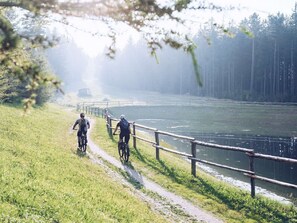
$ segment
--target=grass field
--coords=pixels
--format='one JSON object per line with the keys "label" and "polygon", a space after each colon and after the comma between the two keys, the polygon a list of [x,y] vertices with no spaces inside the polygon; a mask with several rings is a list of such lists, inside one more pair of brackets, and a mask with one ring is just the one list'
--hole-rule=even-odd
{"label": "grass field", "polygon": [[131,190],[115,181],[101,168],[93,163],[85,156],[80,156],[76,151],[76,134],[69,131],[78,115],[67,112],[57,107],[51,105],[47,107],[32,109],[29,114],[24,115],[22,108],[18,108],[0,105],[0,111],[2,115],[2,121],[0,127],[0,186],[1,190],[0,197],[0,222],[14,223],[21,222],[29,223],[36,222],[122,222],[167,222],[164,217],[154,212],[144,203],[132,194]]}
{"label": "grass field", "polygon": [[[215,214],[223,219],[227,222],[280,222],[297,222],[297,212],[296,207],[292,206],[283,205],[274,201],[258,196],[253,200],[248,192],[244,192],[236,188],[219,181],[212,177],[203,173],[201,170],[198,170],[198,177],[195,178],[190,175],[190,165],[183,160],[171,154],[161,152],[161,161],[155,160],[155,150],[149,145],[139,142],[136,149],[131,148],[131,157],[129,165],[149,178],[157,182],[164,187],[173,192],[182,196],[191,201],[195,204]],[[92,136],[96,142],[110,154],[118,158],[117,149],[117,139],[109,139],[106,129],[104,120],[98,118],[98,125]]]}

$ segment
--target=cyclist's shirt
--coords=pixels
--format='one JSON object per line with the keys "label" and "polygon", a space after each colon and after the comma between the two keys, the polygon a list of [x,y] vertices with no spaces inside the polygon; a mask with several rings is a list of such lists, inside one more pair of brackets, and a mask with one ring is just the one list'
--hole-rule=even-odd
{"label": "cyclist's shirt", "polygon": [[127,127],[121,123],[123,122],[121,120],[119,123],[118,121],[117,127],[121,127],[120,128],[121,133],[119,134],[124,135],[129,135],[130,133],[130,125],[128,122],[128,127]]}
{"label": "cyclist's shirt", "polygon": [[83,119],[81,118],[77,120],[76,121],[74,125],[74,126],[79,125],[79,131],[82,131],[87,132],[88,128],[90,128],[90,124],[88,120],[87,119]]}

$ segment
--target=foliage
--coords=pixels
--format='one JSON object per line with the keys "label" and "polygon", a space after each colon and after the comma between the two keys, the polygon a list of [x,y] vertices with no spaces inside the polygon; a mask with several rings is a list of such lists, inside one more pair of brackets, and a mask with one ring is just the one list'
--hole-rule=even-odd
{"label": "foliage", "polygon": [[0,185],[1,189],[0,200],[0,222],[22,222],[26,223],[41,222],[167,222],[163,217],[155,213],[144,203],[137,198],[130,189],[118,183],[107,174],[104,169],[93,163],[85,156],[81,156],[76,153],[76,133],[69,134],[69,127],[77,119],[76,115],[67,113],[56,107],[52,106],[35,109],[24,116],[21,108],[12,107],[0,105],[0,112],[5,115],[0,128],[1,135],[0,142],[0,155],[1,159],[0,166]]}
{"label": "foliage", "polygon": [[0,99],[1,103],[12,102],[13,102],[15,97],[17,97],[18,93],[17,88],[20,84],[18,80],[16,79],[14,79],[8,75],[1,72],[0,73]]}
{"label": "foliage", "polygon": [[[56,43],[56,39],[46,35],[39,30],[34,29],[35,23],[42,28],[45,22],[51,17],[60,22],[68,25],[70,21],[66,18],[75,17],[86,18],[94,20],[98,20],[107,24],[110,30],[107,35],[112,42],[107,53],[109,57],[114,58],[116,52],[115,45],[118,30],[115,29],[116,24],[125,24],[142,33],[151,51],[151,55],[156,56],[156,49],[162,49],[163,45],[167,45],[173,48],[178,49],[182,48],[184,51],[189,52],[194,65],[194,69],[199,85],[202,85],[196,57],[194,53],[195,46],[188,36],[179,31],[182,28],[186,28],[189,32],[194,27],[186,25],[183,15],[189,11],[199,11],[207,9],[220,11],[225,9],[213,4],[209,4],[195,0],[188,0],[170,1],[166,4],[161,4],[154,0],[132,0],[78,1],[38,0],[23,0],[15,1],[5,0],[0,2],[0,42],[1,46],[0,51],[5,58],[0,59],[1,66],[9,66],[5,60],[15,60],[16,56],[9,53],[18,48],[21,43],[32,44],[25,47],[49,47]],[[50,83],[59,89],[59,82],[54,79],[46,80],[40,76],[40,70],[36,67],[25,67],[20,64],[14,64],[15,69],[11,70],[19,79],[29,74],[33,77],[30,82],[32,86],[37,84]],[[31,104],[34,104],[34,93],[30,97],[26,102],[26,107]],[[20,21],[18,24],[15,20]]]}
{"label": "foliage", "polygon": [[[2,100],[5,102],[15,102],[20,101],[24,98],[24,104],[25,110],[36,103],[37,93],[42,94],[38,99],[37,104],[41,104],[47,101],[49,97],[44,97],[44,94],[46,94],[45,89],[49,89],[48,83],[50,83],[55,86],[59,87],[59,82],[53,78],[50,74],[48,74],[44,67],[40,65],[40,62],[34,61],[32,55],[21,48],[19,47],[8,51],[4,51],[2,55],[0,55],[0,61],[1,67],[0,74],[2,78],[3,82],[0,86],[2,86],[1,91],[3,95]],[[6,85],[6,83],[10,85]]]}
{"label": "foliage", "polygon": [[[198,38],[195,42],[199,43],[198,57],[201,57],[200,63],[203,76],[206,77],[204,84],[205,88],[200,91],[197,95],[202,95],[219,98],[225,98],[248,101],[292,102],[296,102],[296,92],[297,88],[295,59],[297,55],[296,44],[296,26],[297,4],[291,15],[285,16],[279,13],[275,15],[271,15],[265,20],[261,20],[258,14],[254,14],[242,21],[240,30],[232,26],[228,28],[237,34],[232,40],[221,36],[214,30],[204,30],[211,36],[213,44],[210,47],[203,43],[204,39]],[[241,33],[247,33],[250,32],[254,35],[244,35]]]}
{"label": "foliage", "polygon": [[[144,54],[144,44],[139,41],[137,45],[131,45],[113,62],[107,62],[103,68],[103,73],[108,73],[113,77],[102,77],[103,81],[118,87],[118,83],[115,76],[117,71],[114,67],[121,66],[121,72],[124,77],[120,80],[130,82],[130,89],[156,91],[163,93],[184,94],[246,101],[297,102],[297,66],[296,62],[297,54],[297,6],[291,15],[286,16],[282,14],[270,15],[266,20],[262,20],[256,13],[241,21],[240,27],[231,26],[224,28],[217,25],[205,27],[193,41],[198,47],[194,49],[199,66],[200,78],[204,88],[198,88],[193,70],[193,63],[188,63],[187,59],[184,54],[164,47],[158,58],[160,62],[157,66],[150,62]],[[221,34],[225,30],[229,36]],[[133,65],[129,67],[123,64],[129,63]],[[133,58],[136,53],[138,58]],[[206,42],[204,35],[208,37]],[[141,63],[142,67],[137,65]]]}

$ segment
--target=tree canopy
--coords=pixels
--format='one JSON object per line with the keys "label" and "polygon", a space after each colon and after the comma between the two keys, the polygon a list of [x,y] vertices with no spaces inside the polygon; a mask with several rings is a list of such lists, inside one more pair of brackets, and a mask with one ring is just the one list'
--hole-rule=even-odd
{"label": "tree canopy", "polygon": [[[2,74],[6,74],[13,75],[21,80],[26,79],[28,82],[27,89],[32,92],[25,105],[27,107],[35,103],[36,95],[34,92],[42,85],[50,84],[59,88],[60,82],[46,74],[46,70],[36,60],[35,49],[50,47],[56,43],[57,39],[47,35],[39,30],[31,27],[42,27],[44,22],[54,18],[67,25],[70,18],[76,17],[102,21],[109,26],[108,36],[112,41],[107,54],[112,59],[116,53],[115,44],[117,36],[117,31],[114,27],[115,24],[123,23],[142,33],[147,45],[150,50],[152,55],[156,55],[156,50],[161,49],[165,44],[176,49],[182,49],[189,54],[193,62],[198,84],[202,84],[199,73],[196,58],[194,53],[195,45],[192,41],[190,31],[194,27],[184,18],[187,12],[207,9],[220,11],[224,8],[212,4],[208,4],[195,0],[172,0],[168,1],[146,0],[6,0],[0,1],[0,63],[3,67],[1,70]],[[21,20],[18,24],[14,24],[20,13],[22,15]],[[190,32],[184,32],[185,29]]]}

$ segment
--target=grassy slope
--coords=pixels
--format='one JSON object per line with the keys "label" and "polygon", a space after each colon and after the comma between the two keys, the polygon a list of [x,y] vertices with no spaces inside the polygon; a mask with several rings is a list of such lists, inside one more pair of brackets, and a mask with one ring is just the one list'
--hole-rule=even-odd
{"label": "grassy slope", "polygon": [[[154,149],[148,145],[137,141],[137,149],[131,149],[131,159],[130,166],[140,171],[145,175],[161,184],[163,186],[176,193],[181,195],[186,198],[223,218],[228,222],[297,222],[297,212],[296,208],[289,206],[285,206],[273,201],[260,197],[252,199],[248,193],[239,190],[202,173],[198,170],[199,177],[195,178],[190,175],[190,164],[171,154],[161,152],[161,161],[156,161]],[[117,157],[117,145],[116,140],[107,140],[109,137],[107,133],[104,120],[99,119],[97,130],[93,133],[93,137],[96,142],[109,153]]]}
{"label": "grassy slope", "polygon": [[127,222],[166,222],[164,218],[151,211],[147,205],[134,197],[129,189],[114,181],[99,167],[94,164],[86,157],[76,155],[76,134],[70,134],[68,130],[78,116],[70,115],[53,106],[32,110],[30,114],[23,116],[22,109],[0,105],[0,110],[2,117],[0,128],[0,186],[1,190],[0,197],[0,222]]}

